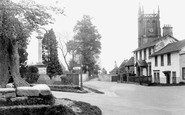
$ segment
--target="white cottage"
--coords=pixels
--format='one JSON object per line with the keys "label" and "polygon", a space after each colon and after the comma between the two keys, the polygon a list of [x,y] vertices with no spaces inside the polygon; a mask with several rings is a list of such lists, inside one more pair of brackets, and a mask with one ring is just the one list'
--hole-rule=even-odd
{"label": "white cottage", "polygon": [[[164,47],[151,55],[150,58],[152,65],[152,81],[156,83],[168,83],[166,84],[178,83],[182,81],[185,81],[185,40],[181,40],[183,41],[180,41],[172,43],[169,44]],[[159,44],[163,44],[161,43],[159,42]],[[155,47],[158,48],[158,46]]]}
{"label": "white cottage", "polygon": [[179,41],[170,35],[165,35],[167,36],[157,38],[153,41],[151,42],[147,42],[149,43],[144,44],[138,48],[134,51],[134,56],[135,70],[136,76],[152,76],[153,64],[152,59],[149,57],[152,55],[156,52],[157,52],[170,43],[176,42]]}

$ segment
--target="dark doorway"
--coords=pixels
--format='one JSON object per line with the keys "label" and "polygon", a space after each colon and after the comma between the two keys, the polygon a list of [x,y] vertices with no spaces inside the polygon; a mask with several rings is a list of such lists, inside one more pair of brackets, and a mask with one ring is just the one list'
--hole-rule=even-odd
{"label": "dark doorway", "polygon": [[140,68],[141,67],[137,66],[137,76],[140,76]]}
{"label": "dark doorway", "polygon": [[166,77],[166,84],[170,84],[171,72],[172,71],[165,71],[164,73]]}

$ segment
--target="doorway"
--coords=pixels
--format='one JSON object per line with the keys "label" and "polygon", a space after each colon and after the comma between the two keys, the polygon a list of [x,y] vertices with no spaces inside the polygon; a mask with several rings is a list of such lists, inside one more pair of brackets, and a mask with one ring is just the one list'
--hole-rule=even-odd
{"label": "doorway", "polygon": [[171,75],[171,71],[165,71],[164,73],[166,77],[166,84],[170,84]]}

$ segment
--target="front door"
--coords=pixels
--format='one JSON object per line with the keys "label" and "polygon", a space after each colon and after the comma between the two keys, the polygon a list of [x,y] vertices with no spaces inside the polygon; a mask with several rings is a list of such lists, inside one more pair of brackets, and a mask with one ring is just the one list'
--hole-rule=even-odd
{"label": "front door", "polygon": [[140,68],[141,67],[137,66],[137,76],[140,76]]}
{"label": "front door", "polygon": [[166,75],[166,83],[169,84],[170,84],[170,72],[167,72]]}

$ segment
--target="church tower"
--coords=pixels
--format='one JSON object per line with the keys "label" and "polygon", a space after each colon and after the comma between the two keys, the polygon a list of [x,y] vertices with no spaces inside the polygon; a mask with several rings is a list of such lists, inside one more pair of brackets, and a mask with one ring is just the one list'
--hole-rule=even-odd
{"label": "church tower", "polygon": [[138,47],[142,46],[142,45],[147,43],[150,42],[154,41],[155,39],[161,37],[161,33],[160,22],[160,13],[159,8],[158,6],[158,11],[157,13],[153,12],[153,14],[144,14],[144,8],[140,6],[139,5],[138,16]]}

